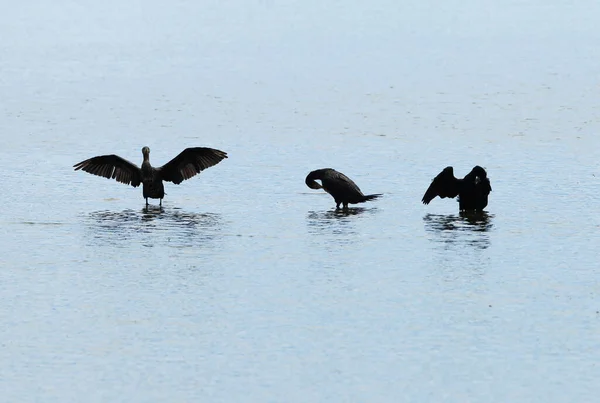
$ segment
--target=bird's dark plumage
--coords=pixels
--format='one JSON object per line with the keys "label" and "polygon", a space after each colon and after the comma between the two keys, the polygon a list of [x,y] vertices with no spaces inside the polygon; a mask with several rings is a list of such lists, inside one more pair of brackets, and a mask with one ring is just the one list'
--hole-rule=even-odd
{"label": "bird's dark plumage", "polygon": [[205,169],[214,166],[228,156],[225,152],[219,150],[208,148],[198,147],[196,148],[187,148],[166,164],[159,168],[163,180],[172,182],[175,184],[179,184],[184,180],[191,178]]}
{"label": "bird's dark plumage", "polygon": [[216,149],[200,147],[186,149],[162,167],[156,168],[152,167],[149,161],[149,155],[150,151],[148,147],[144,147],[142,151],[144,159],[141,168],[134,164],[116,155],[104,155],[91,158],[74,165],[75,170],[80,170],[136,187],[143,184],[143,195],[148,205],[148,198],[159,198],[162,205],[162,199],[165,195],[162,181],[167,181],[179,184],[184,180],[191,178],[205,169],[217,164],[228,155],[224,152]]}
{"label": "bird's dark plumage", "polygon": [[97,156],[74,165],[75,170],[82,170],[89,173],[110,179],[114,179],[121,183],[138,187],[142,180],[140,167],[116,155],[105,155],[103,156]]}
{"label": "bird's dark plumage", "polygon": [[481,211],[488,205],[488,195],[492,190],[491,185],[486,172],[482,167],[476,166],[462,179],[456,178],[453,173],[453,168],[449,166],[436,176],[422,198],[423,204],[429,204],[437,195],[441,198],[450,198],[459,197],[459,211]]}
{"label": "bird's dark plumage", "polygon": [[[310,172],[307,176],[305,180],[306,185],[312,189],[323,189],[333,197],[336,203],[336,209],[342,204],[346,209],[349,203],[353,204],[360,203],[378,198],[381,194],[364,195],[358,186],[350,179],[345,175],[331,168],[325,168]],[[317,183],[316,180],[321,180],[321,184]]]}

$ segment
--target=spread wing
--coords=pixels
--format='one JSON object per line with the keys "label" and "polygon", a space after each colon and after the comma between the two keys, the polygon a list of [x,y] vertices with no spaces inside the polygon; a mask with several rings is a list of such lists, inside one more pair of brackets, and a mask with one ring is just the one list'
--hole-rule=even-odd
{"label": "spread wing", "polygon": [[104,177],[110,179],[114,179],[121,183],[136,187],[140,185],[141,181],[141,169],[136,165],[116,155],[104,155],[102,156],[97,156],[86,160],[74,165],[75,170],[82,170],[91,174]]}
{"label": "spread wing", "polygon": [[205,169],[214,166],[227,157],[226,153],[216,149],[200,147],[188,148],[181,152],[181,153],[159,169],[163,180],[179,184],[184,180],[191,178]]}
{"label": "spread wing", "polygon": [[442,172],[435,177],[422,198],[422,202],[425,204],[429,204],[429,202],[437,196],[444,198],[448,197],[453,198],[459,194],[460,188],[460,180],[454,177],[453,171],[453,167],[446,167]]}

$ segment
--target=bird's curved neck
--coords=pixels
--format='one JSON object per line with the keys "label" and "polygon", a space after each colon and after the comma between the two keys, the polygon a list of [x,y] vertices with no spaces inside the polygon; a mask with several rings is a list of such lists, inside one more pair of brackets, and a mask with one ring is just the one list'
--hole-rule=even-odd
{"label": "bird's curved neck", "polygon": [[152,171],[153,169],[150,163],[149,158],[149,154],[150,153],[146,152],[144,153],[143,154],[143,161],[141,165],[141,169],[144,174],[145,172],[145,175],[149,175]]}

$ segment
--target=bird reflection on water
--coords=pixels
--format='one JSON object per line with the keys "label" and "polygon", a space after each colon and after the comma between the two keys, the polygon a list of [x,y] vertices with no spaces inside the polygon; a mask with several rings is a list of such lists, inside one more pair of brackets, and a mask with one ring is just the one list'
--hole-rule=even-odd
{"label": "bird reflection on water", "polygon": [[316,211],[310,211],[308,215],[308,219],[323,220],[337,220],[356,215],[359,215],[374,209],[370,209],[359,207],[350,207],[346,209],[338,209],[318,212]]}
{"label": "bird reflection on water", "polygon": [[490,244],[489,232],[493,227],[493,216],[485,212],[462,212],[457,215],[455,214],[450,215],[428,214],[424,216],[423,220],[425,225],[425,229],[430,235],[430,239],[435,242],[441,242],[447,245],[456,244],[468,244],[485,250]]}
{"label": "bird reflection on water", "polygon": [[377,208],[367,208],[358,207],[352,208],[323,211],[309,211],[307,215],[307,224],[310,233],[322,235],[333,235],[333,240],[340,242],[349,241],[348,237],[353,237],[358,235],[355,226],[355,220],[367,214],[375,212]]}
{"label": "bird reflection on water", "polygon": [[140,243],[145,246],[151,247],[160,243],[167,246],[180,247],[191,247],[205,244],[219,236],[222,225],[221,215],[208,213],[200,214],[181,211],[180,209],[152,206],[138,210],[127,209],[122,211],[99,211],[88,214],[86,221],[87,226],[94,240],[122,247],[130,247],[132,242]]}

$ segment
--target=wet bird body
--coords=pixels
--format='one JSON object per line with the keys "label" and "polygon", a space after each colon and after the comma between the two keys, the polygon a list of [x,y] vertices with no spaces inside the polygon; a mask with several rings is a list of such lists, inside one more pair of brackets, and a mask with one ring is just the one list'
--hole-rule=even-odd
{"label": "wet bird body", "polygon": [[165,194],[163,180],[179,184],[184,180],[191,178],[205,169],[215,165],[228,156],[224,151],[204,147],[188,148],[162,167],[154,168],[150,163],[149,158],[150,150],[147,146],[142,148],[143,159],[141,168],[134,164],[116,155],[106,155],[94,157],[74,165],[75,170],[80,170],[110,179],[114,179],[121,183],[137,187],[142,183],[143,195],[148,206],[148,198],[159,199],[161,204]]}
{"label": "wet bird body", "polygon": [[456,178],[453,172],[453,168],[449,166],[436,176],[422,198],[423,204],[429,204],[437,195],[441,198],[453,198],[459,196],[459,211],[481,211],[487,206],[489,193],[492,191],[491,185],[486,172],[482,167],[476,166],[462,179]]}
{"label": "wet bird body", "polygon": [[[360,203],[378,198],[381,194],[364,195],[358,186],[350,179],[345,175],[331,168],[325,168],[310,172],[307,176],[305,180],[306,185],[312,189],[323,189],[333,197],[336,203],[336,209],[342,204],[344,208],[347,208],[349,203],[352,204]],[[321,184],[315,181],[320,180]]]}
{"label": "wet bird body", "polygon": [[149,150],[146,146],[142,150],[144,157],[144,161],[142,162],[141,169],[143,196],[146,200],[149,198],[160,199],[164,198],[165,192],[160,172],[161,171],[151,166],[149,159]]}

